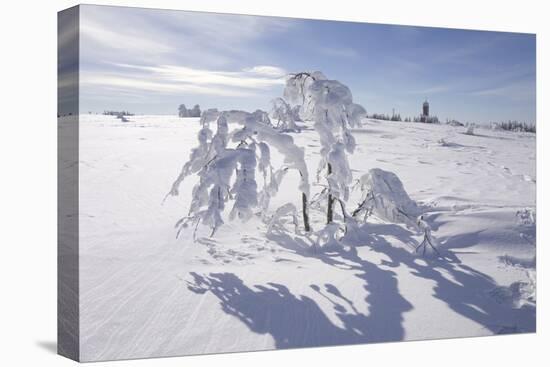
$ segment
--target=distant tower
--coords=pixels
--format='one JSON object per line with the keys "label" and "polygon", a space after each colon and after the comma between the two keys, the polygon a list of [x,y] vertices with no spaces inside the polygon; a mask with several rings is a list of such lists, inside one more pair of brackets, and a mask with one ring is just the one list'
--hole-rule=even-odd
{"label": "distant tower", "polygon": [[429,104],[427,100],[427,98],[423,104],[422,109],[422,115],[428,117],[429,115]]}

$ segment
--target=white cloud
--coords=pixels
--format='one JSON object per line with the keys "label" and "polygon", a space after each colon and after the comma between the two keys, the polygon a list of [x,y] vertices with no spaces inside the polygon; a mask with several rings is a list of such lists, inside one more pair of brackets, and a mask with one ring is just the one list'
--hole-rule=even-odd
{"label": "white cloud", "polygon": [[131,31],[122,27],[115,29],[114,31],[112,27],[108,27],[103,24],[95,22],[90,17],[81,17],[80,28],[81,36],[90,39],[94,44],[87,47],[100,47],[116,49],[117,51],[136,52],[150,54],[167,53],[174,52],[175,48],[141,32],[137,33],[135,29]]}
{"label": "white cloud", "polygon": [[[170,65],[148,66],[143,66],[124,64],[116,64],[121,67],[149,72],[151,76],[162,80],[180,82],[198,85],[214,85],[230,87],[259,89],[263,89],[283,84],[282,74],[278,73],[274,73],[274,70],[282,71],[282,69],[275,67],[264,66],[245,69],[245,71],[241,72],[216,71],[210,70],[196,69],[188,67]],[[267,68],[271,73],[265,73],[258,75],[258,71],[252,71],[256,68]]]}
{"label": "white cloud", "polygon": [[165,64],[208,65],[213,68],[241,61],[252,43],[265,36],[288,30],[291,24],[276,18],[208,13],[134,8],[123,8],[86,5],[82,7],[80,20],[83,39],[81,50],[86,61],[93,63],[104,61],[123,63],[146,62],[150,64]]}
{"label": "white cloud", "polygon": [[285,69],[273,66],[269,66],[263,65],[261,66],[255,66],[251,68],[245,68],[243,71],[256,74],[272,77],[277,77],[279,78],[284,76],[288,74],[288,73]]}
{"label": "white cloud", "polygon": [[143,79],[134,77],[91,72],[82,74],[80,82],[81,86],[101,86],[116,90],[129,91],[142,91],[166,94],[188,93],[193,94],[204,94],[220,96],[240,96],[242,97],[251,95],[250,93],[218,87],[208,87],[199,85],[183,83],[173,83]]}
{"label": "white cloud", "polygon": [[83,87],[96,86],[126,91],[142,91],[169,94],[187,93],[192,94],[203,94],[221,96],[243,97],[252,95],[258,91],[284,85],[284,70],[274,66],[256,66],[238,72],[197,69],[186,67],[169,65],[147,66],[124,64],[114,64],[119,70],[110,72],[82,71],[80,83]]}
{"label": "white cloud", "polygon": [[262,60],[269,59],[260,48],[250,56],[250,48],[256,49],[255,44],[264,37],[287,31],[294,23],[277,18],[194,12],[84,5],[81,9],[80,26],[81,43],[80,52],[80,81],[81,91],[87,98],[95,99],[99,96],[109,96],[116,100],[122,95],[161,96],[192,95],[204,95],[222,97],[258,97],[273,88],[282,88],[286,71],[278,67],[257,61],[257,66],[243,68],[249,59],[249,66],[255,59]]}
{"label": "white cloud", "polygon": [[221,14],[200,12],[171,11],[162,14],[162,21],[170,25],[170,28],[185,36],[185,38],[189,37],[196,46],[205,46],[226,49],[234,52],[238,50],[239,46],[261,38],[266,35],[271,35],[275,33],[287,31],[293,24],[287,20],[278,18],[245,15],[227,14]]}

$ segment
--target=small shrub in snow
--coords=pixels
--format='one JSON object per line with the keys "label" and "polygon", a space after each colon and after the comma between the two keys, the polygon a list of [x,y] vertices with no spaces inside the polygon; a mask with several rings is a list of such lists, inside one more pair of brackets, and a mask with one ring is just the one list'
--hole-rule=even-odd
{"label": "small shrub in snow", "polygon": [[422,250],[422,255],[424,256],[428,247],[436,253],[440,258],[441,256],[434,243],[435,242],[432,236],[431,232],[431,228],[428,223],[424,219],[422,215],[417,218],[417,225],[419,229],[423,232],[424,236],[423,241],[415,248],[415,252],[419,253],[419,250]]}
{"label": "small shrub in snow", "polygon": [[352,216],[356,218],[363,213],[367,217],[368,215],[373,214],[382,219],[392,222],[404,223],[415,226],[414,219],[420,214],[420,209],[414,201],[407,194],[402,183],[396,174],[378,168],[374,168],[360,178],[358,183],[362,194],[358,207],[352,212]]}
{"label": "small shrub in snow", "polygon": [[446,123],[447,124],[451,126],[458,127],[462,127],[465,125],[459,121],[452,119],[454,120],[447,120]]}
{"label": "small shrub in snow", "polygon": [[468,135],[475,135],[474,133],[475,125],[476,124],[468,124],[465,134]]}
{"label": "small shrub in snow", "polygon": [[292,220],[293,225],[294,223],[295,233],[297,233],[299,227],[298,220],[298,212],[295,205],[291,203],[287,203],[277,209],[270,219],[269,218],[267,233],[271,233],[274,229],[279,228],[284,228],[284,224],[283,219],[290,217]]}

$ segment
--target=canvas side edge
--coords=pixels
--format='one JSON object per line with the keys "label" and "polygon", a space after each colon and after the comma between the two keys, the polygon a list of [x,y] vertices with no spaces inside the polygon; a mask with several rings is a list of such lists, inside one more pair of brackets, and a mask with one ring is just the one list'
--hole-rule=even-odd
{"label": "canvas side edge", "polygon": [[58,354],[77,361],[80,359],[79,264],[79,172],[78,164],[79,152],[79,5],[58,13],[58,84],[57,88],[58,98],[57,118],[58,124],[58,216],[57,275],[57,348]]}

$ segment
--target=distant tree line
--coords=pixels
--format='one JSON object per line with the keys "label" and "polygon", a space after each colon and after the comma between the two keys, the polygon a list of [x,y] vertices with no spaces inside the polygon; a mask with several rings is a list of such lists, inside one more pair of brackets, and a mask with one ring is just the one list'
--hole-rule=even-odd
{"label": "distant tree line", "polygon": [[415,117],[412,122],[425,123],[439,124],[440,122],[437,116],[418,116],[420,117]]}
{"label": "distant tree line", "polygon": [[197,103],[192,109],[187,109],[185,105],[186,104],[181,104],[178,109],[178,113],[179,117],[201,117],[201,112],[200,107]]}
{"label": "distant tree line", "polygon": [[506,122],[502,122],[498,123],[494,122],[491,125],[492,128],[501,130],[519,132],[525,132],[536,133],[536,124],[529,124],[524,122],[512,121],[510,120]]}
{"label": "distant tree line", "polygon": [[[437,116],[427,116],[407,117],[403,118],[398,114],[389,115],[389,114],[372,113],[367,115],[367,118],[388,121],[424,123],[432,123],[439,124],[440,122]],[[536,133],[536,124],[529,124],[525,122],[521,122],[509,120],[509,121],[491,123],[491,128],[495,130],[501,130],[519,132],[523,132]],[[471,124],[467,123],[466,124],[454,119],[446,119],[445,123],[454,126],[466,126]]]}
{"label": "distant tree line", "polygon": [[391,115],[374,113],[367,116],[368,118],[387,121],[404,122],[430,123],[440,123],[440,122],[437,116],[420,116],[412,118],[410,117],[406,117],[403,119],[400,114],[395,114]]}
{"label": "distant tree line", "polygon": [[390,121],[394,121],[398,122],[403,121],[400,115],[401,114],[393,114],[391,117],[390,115],[373,113],[373,114],[366,116],[369,118],[381,120]]}
{"label": "distant tree line", "polygon": [[123,111],[125,110],[119,111],[105,110],[103,113],[103,115],[117,116],[132,116],[135,114],[133,114],[128,111]]}

